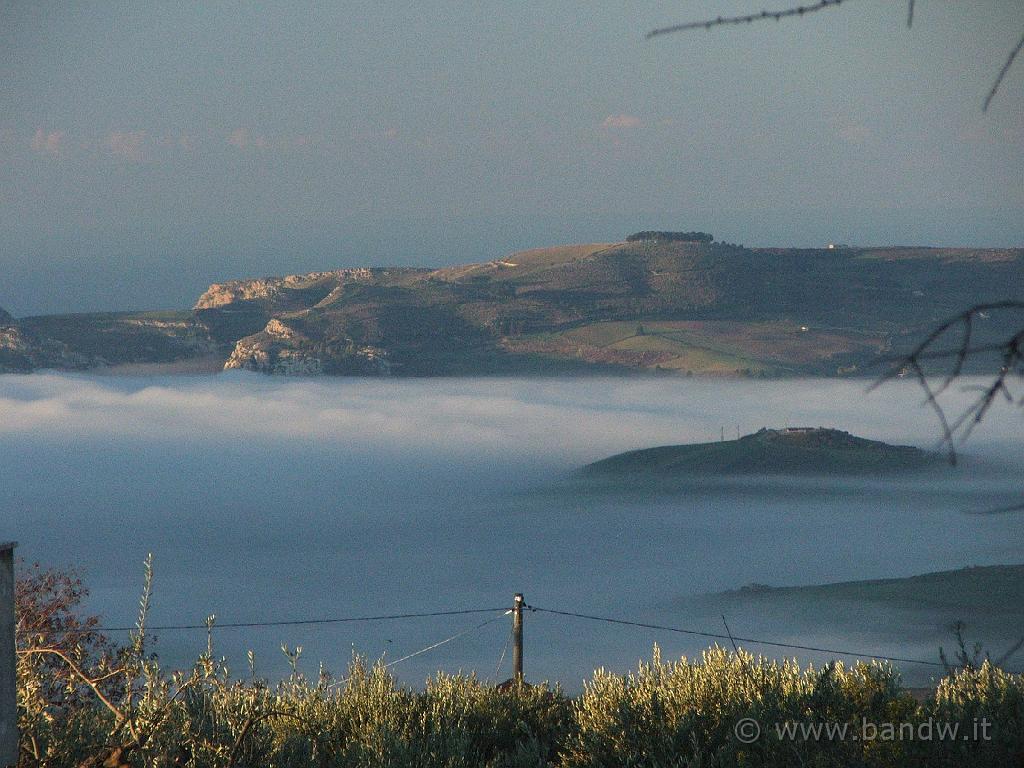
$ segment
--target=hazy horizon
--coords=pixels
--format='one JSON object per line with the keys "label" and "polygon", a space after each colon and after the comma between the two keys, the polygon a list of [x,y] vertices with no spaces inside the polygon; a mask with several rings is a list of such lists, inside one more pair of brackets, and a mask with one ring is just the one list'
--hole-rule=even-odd
{"label": "hazy horizon", "polygon": [[907,30],[904,5],[867,0],[794,20],[644,40],[645,32],[664,24],[751,9],[737,0],[682,5],[665,0],[636,6],[601,1],[586,8],[526,9],[495,3],[438,5],[355,3],[316,9],[274,4],[52,6],[0,0],[0,306],[19,316],[57,312],[186,308],[211,281],[361,265],[442,265],[483,260],[533,246],[616,240],[640,229],[699,229],[750,246],[905,245],[1008,247],[1024,245],[1024,125],[1019,61],[986,114],[980,103],[1019,34],[1018,3],[924,4]]}

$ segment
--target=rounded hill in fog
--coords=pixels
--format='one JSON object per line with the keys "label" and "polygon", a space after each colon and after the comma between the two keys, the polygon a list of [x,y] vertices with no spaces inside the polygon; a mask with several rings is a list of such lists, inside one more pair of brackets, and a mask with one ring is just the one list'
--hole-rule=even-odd
{"label": "rounded hill in fog", "polygon": [[944,456],[912,446],[894,445],[859,437],[838,429],[819,427],[789,427],[780,429],[763,429],[735,440],[664,446],[625,452],[588,465],[582,471],[590,476],[644,476],[666,478],[691,474],[711,475],[790,474],[833,475],[854,474],[894,474],[920,471],[941,466]]}

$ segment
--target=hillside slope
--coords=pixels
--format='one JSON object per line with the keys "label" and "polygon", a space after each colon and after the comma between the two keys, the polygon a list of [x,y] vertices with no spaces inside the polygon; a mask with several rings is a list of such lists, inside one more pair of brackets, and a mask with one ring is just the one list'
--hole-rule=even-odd
{"label": "hillside slope", "polygon": [[196,304],[197,316],[221,343],[236,342],[225,367],[280,373],[335,373],[421,375],[533,370],[653,370],[721,374],[840,374],[856,372],[883,354],[904,346],[934,323],[972,303],[1006,297],[1007,286],[1024,286],[1024,250],[907,249],[748,249],[716,243],[638,241],[626,243],[579,245],[527,251],[485,263],[439,269],[348,270],[213,286]]}
{"label": "hillside slope", "polygon": [[[0,320],[21,334],[24,345],[63,344],[68,350],[54,359],[58,367],[131,362],[155,362],[219,354],[225,366],[279,374],[436,375],[644,371],[729,375],[845,375],[859,373],[883,356],[904,348],[941,319],[979,301],[1024,298],[1024,249],[883,248],[879,249],[752,249],[712,242],[641,240],[630,242],[564,246],[526,251],[484,263],[442,268],[351,268],[282,277],[235,280],[210,286],[189,313],[99,314]],[[979,343],[997,330],[994,323],[975,328]]]}

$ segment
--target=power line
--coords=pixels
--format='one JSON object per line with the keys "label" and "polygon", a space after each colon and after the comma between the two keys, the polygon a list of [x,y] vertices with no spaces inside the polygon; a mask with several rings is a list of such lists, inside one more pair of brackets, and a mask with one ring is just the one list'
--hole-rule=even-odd
{"label": "power line", "polygon": [[[287,620],[214,623],[146,626],[148,631],[204,630],[211,629],[280,627],[285,626],[302,626],[444,617],[490,613],[502,614],[384,665],[389,667],[444,645],[498,620],[511,612],[505,607],[495,607],[424,612]],[[786,649],[937,667],[945,667],[941,662],[881,654],[790,643],[711,632],[590,614],[526,605],[524,608],[532,612],[680,634],[704,638]],[[93,627],[59,631],[59,634],[98,632],[136,631],[134,626]],[[509,646],[507,639],[497,665],[496,676]]]}
{"label": "power line", "polygon": [[505,639],[499,659],[496,666],[494,677],[497,680],[509,646],[512,639],[513,633],[511,629]]}
{"label": "power line", "polygon": [[[501,619],[507,611],[502,611],[502,615],[496,616],[486,620],[474,626],[461,631],[444,639],[429,645],[421,649],[401,657],[393,661],[383,664],[383,668],[387,669],[407,660],[423,654],[478,630]],[[352,678],[348,677],[330,684],[328,687],[334,687],[349,682]]]}
{"label": "power line", "polygon": [[908,663],[940,667],[945,667],[943,663],[939,662],[836,649],[785,643],[681,628],[592,615],[532,606],[525,606],[531,611],[621,625],[672,632],[694,636],[790,649],[880,660],[893,662]]}
{"label": "power line", "polygon": [[[212,629],[315,625],[409,619],[501,612],[505,612],[508,608],[481,608],[472,609],[365,616],[290,620],[213,623]],[[147,631],[195,630],[205,630],[209,628],[207,624],[187,624],[146,626]],[[138,628],[134,626],[123,626],[121,627],[90,627],[86,629],[66,630],[63,632],[110,632],[133,631]]]}
{"label": "power line", "polygon": [[460,638],[470,633],[480,629],[504,617],[502,616],[496,616],[442,640],[425,647],[391,662],[383,664],[386,669],[406,660],[420,655],[448,643]]}

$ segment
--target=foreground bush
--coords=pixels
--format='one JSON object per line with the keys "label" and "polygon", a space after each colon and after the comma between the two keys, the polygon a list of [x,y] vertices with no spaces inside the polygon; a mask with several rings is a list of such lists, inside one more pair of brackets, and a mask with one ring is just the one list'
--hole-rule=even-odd
{"label": "foreground bush", "polygon": [[[577,700],[543,686],[492,687],[469,676],[437,675],[420,691],[399,686],[387,670],[355,658],[344,681],[308,680],[297,673],[275,686],[259,680],[238,681],[205,654],[191,673],[166,677],[152,664],[144,671],[130,703],[118,701],[120,715],[97,703],[52,712],[35,699],[28,680],[22,690],[23,755],[20,766],[163,766],[293,768],[312,766],[494,766],[587,766],[1013,766],[1024,757],[1024,680],[986,664],[945,678],[930,701],[921,706],[900,686],[895,670],[883,664],[829,665],[818,670],[712,647],[695,661],[662,662],[658,655],[627,676],[598,671]],[[737,724],[752,721],[760,727],[758,738],[737,730]],[[956,739],[941,738],[937,726],[959,728]],[[983,719],[991,723],[985,740],[974,725]],[[887,724],[906,729],[904,735],[883,732]],[[844,733],[812,730],[827,725]],[[876,732],[863,739],[865,723]]]}
{"label": "foreground bush", "polygon": [[336,680],[324,672],[314,681],[297,673],[298,650],[289,653],[293,675],[275,685],[256,678],[238,679],[215,657],[211,642],[192,670],[167,674],[146,650],[146,618],[152,574],[149,563],[137,629],[127,647],[116,648],[94,632],[95,622],[73,619],[82,592],[76,580],[37,578],[21,594],[18,643],[19,722],[22,738],[19,768],[330,768],[383,766],[429,768],[603,767],[824,766],[977,766],[981,768],[1024,765],[1024,677],[970,661],[941,681],[933,697],[922,706],[901,687],[897,673],[889,664],[830,664],[817,669],[712,647],[697,660],[662,661],[656,646],[652,660],[626,676],[598,670],[576,700],[545,686],[492,687],[471,676],[438,674],[421,691],[399,686],[386,667],[354,658],[345,678]]}
{"label": "foreground bush", "polygon": [[[845,723],[859,728],[863,717],[873,722],[901,721],[913,717],[917,706],[913,698],[900,690],[895,672],[889,666],[858,664],[850,669],[838,663],[820,670],[802,669],[794,662],[777,662],[715,648],[705,651],[700,660],[662,663],[656,650],[653,661],[624,677],[599,670],[574,706],[574,730],[563,753],[566,767],[627,765],[686,766],[898,765],[901,753],[886,746],[840,739],[811,740],[778,738],[774,730],[775,723]],[[746,744],[736,733],[737,724],[747,720],[757,724],[740,733],[751,742]]]}
{"label": "foreground bush", "polygon": [[165,680],[150,677],[123,723],[114,713],[98,706],[84,707],[58,718],[32,717],[24,707],[22,766],[120,765],[139,766],[407,766],[536,766],[551,763],[569,728],[570,710],[566,698],[544,687],[521,686],[502,691],[468,676],[436,676],[421,692],[402,688],[382,666],[369,667],[357,658],[349,669],[350,677],[340,685],[325,678],[313,683],[297,674],[277,685],[232,680],[226,668],[216,669],[204,658],[193,675]]}

